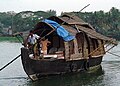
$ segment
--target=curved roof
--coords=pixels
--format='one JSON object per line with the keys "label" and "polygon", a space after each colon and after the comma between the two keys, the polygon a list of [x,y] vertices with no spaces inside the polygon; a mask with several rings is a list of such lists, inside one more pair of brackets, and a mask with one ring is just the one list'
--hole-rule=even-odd
{"label": "curved roof", "polygon": [[[111,43],[116,44],[116,41],[113,39],[105,36],[101,34],[96,32],[94,28],[89,24],[85,22],[81,19],[78,17],[74,15],[63,15],[59,17],[53,16],[49,17],[48,19],[56,22],[62,26],[63,27],[69,32],[73,35],[75,36],[75,35],[81,31],[85,32],[87,34],[91,37],[97,39],[103,40]],[[46,27],[54,29],[54,27],[47,23],[43,22],[39,22],[36,26],[36,29],[40,28],[44,29],[42,28],[48,28]]]}

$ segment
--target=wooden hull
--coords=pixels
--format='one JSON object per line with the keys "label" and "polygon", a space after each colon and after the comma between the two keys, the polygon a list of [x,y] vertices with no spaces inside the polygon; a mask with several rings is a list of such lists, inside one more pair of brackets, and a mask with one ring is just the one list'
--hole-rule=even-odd
{"label": "wooden hull", "polygon": [[75,60],[67,61],[63,59],[50,59],[38,60],[34,60],[30,58],[29,57],[28,53],[28,49],[24,48],[21,48],[21,56],[23,67],[26,73],[30,79],[34,81],[37,80],[43,76],[50,75],[62,74],[71,73],[84,71],[88,71],[89,69],[100,65],[102,61],[102,58],[103,56],[96,57],[87,59],[83,59]]}

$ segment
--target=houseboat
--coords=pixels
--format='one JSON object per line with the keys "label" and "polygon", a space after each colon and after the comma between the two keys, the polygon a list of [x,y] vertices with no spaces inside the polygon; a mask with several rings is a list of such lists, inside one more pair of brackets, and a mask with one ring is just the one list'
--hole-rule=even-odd
{"label": "houseboat", "polygon": [[[37,80],[44,76],[64,74],[70,73],[74,73],[78,72],[79,73],[82,71],[88,71],[92,69],[97,69],[95,68],[100,67],[103,57],[106,53],[107,52],[115,46],[117,45],[117,44],[116,40],[105,36],[95,31],[95,29],[89,24],[85,22],[77,16],[73,15],[65,14],[63,15],[58,17],[56,16],[52,16],[42,21],[37,23],[34,28],[33,33],[38,35],[40,38],[36,41],[38,41],[34,47],[39,53],[39,54],[34,53],[36,52],[31,52],[31,50],[26,46],[22,47],[21,50],[21,56],[23,67],[25,71],[29,78],[33,81]],[[43,54],[39,48],[44,47],[42,46],[40,47],[40,42],[43,38],[48,40],[50,43],[47,47],[47,54]],[[106,47],[110,45],[111,47],[107,50],[106,51]],[[26,39],[27,41],[27,36]]]}

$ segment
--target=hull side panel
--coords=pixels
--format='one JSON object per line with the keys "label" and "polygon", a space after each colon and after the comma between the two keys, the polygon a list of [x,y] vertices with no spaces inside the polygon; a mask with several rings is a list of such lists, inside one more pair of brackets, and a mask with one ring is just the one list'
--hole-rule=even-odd
{"label": "hull side panel", "polygon": [[30,58],[29,59],[28,51],[29,53],[28,49],[24,48],[21,48],[21,58],[23,66],[24,69],[26,73],[33,81],[38,79],[39,77],[39,76],[59,74],[62,74],[74,72],[86,71],[91,67],[93,67],[101,64],[102,60],[102,56],[99,56],[95,58],[89,58],[88,60],[84,59],[75,60],[67,61],[63,59],[56,59],[48,60],[50,59],[38,60],[34,60]]}

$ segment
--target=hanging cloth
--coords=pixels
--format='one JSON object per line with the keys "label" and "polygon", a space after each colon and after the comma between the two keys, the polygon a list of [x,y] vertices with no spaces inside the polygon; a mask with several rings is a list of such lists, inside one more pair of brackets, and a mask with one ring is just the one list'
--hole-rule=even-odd
{"label": "hanging cloth", "polygon": [[76,36],[72,36],[66,29],[61,26],[59,26],[61,25],[56,22],[51,20],[46,19],[41,22],[43,22],[47,23],[54,27],[55,28],[58,35],[63,38],[64,41],[70,41],[74,39],[75,37]]}

